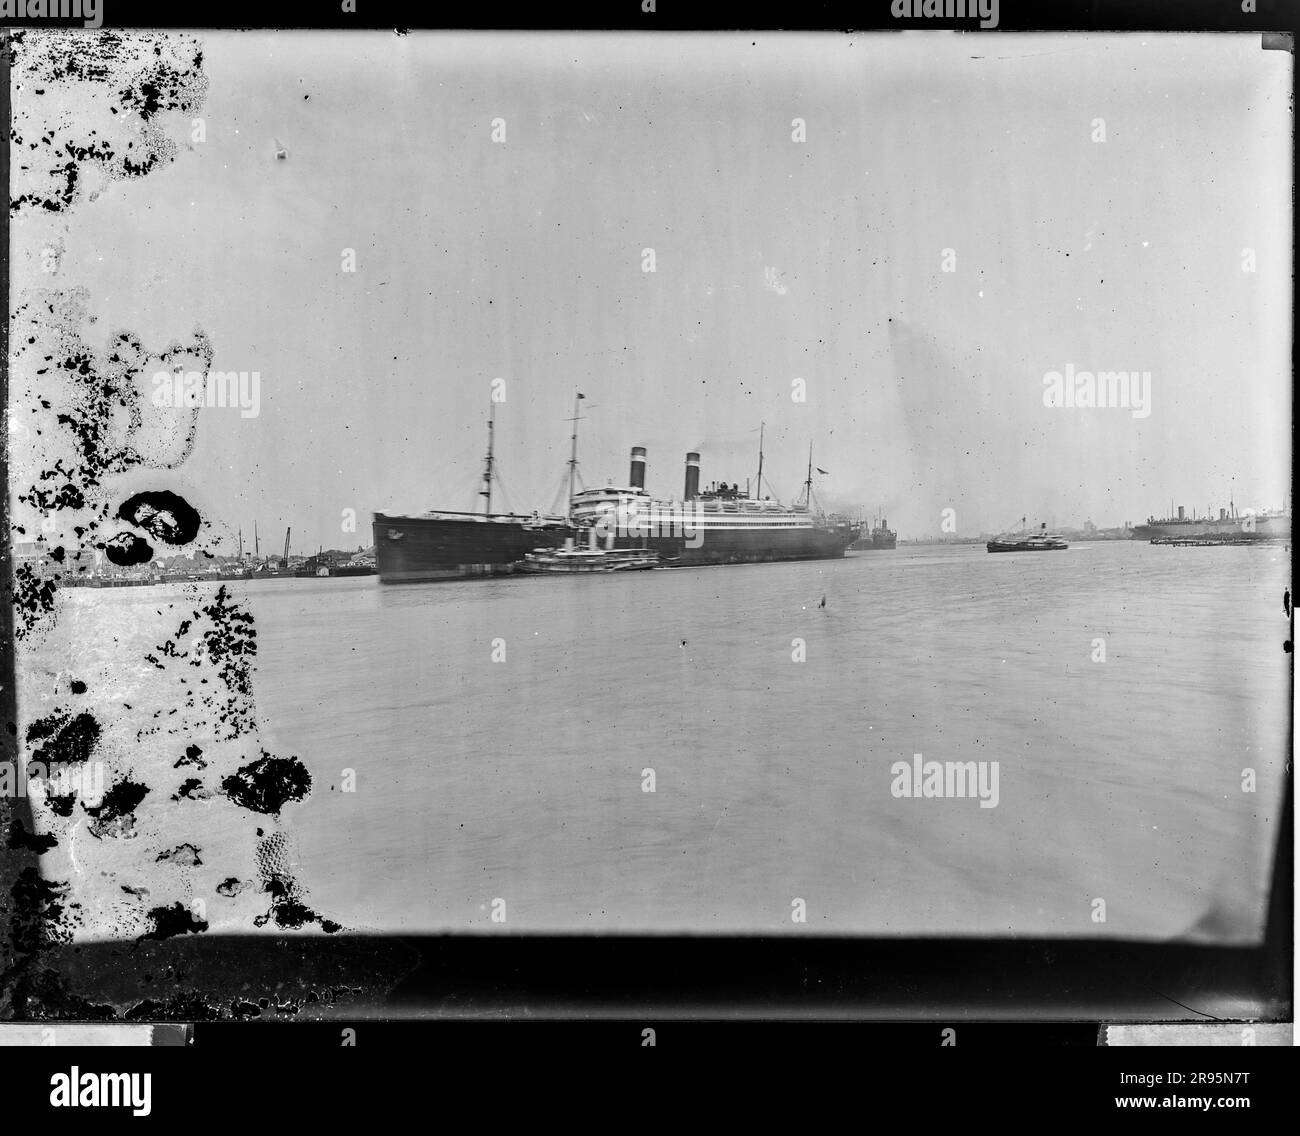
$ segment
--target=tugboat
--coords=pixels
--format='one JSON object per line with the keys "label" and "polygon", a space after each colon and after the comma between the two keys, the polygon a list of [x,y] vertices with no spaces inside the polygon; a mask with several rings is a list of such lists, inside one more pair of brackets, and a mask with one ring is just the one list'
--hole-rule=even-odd
{"label": "tugboat", "polygon": [[522,573],[541,574],[602,573],[653,569],[660,565],[660,555],[649,548],[602,549],[597,547],[593,538],[591,547],[584,549],[575,548],[572,538],[568,538],[564,548],[540,548],[528,553],[516,567]]}
{"label": "tugboat", "polygon": [[1025,529],[1026,519],[1021,517],[1022,528],[1019,534],[1004,534],[988,542],[986,548],[989,553],[1002,552],[1032,552],[1068,549],[1068,543],[1057,534],[1049,534],[1046,530],[1046,523],[1041,523],[1039,532],[1027,534]]}

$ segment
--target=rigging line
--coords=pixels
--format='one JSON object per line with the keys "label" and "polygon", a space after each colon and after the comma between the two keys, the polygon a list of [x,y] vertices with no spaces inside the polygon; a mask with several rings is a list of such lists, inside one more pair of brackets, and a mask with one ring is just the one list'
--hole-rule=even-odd
{"label": "rigging line", "polygon": [[565,496],[568,480],[568,471],[560,475],[558,487],[553,499],[550,512],[554,515],[558,515],[562,513],[567,513],[567,507],[565,503]]}
{"label": "rigging line", "polygon": [[513,503],[511,495],[508,490],[498,471],[494,470],[493,479],[497,486],[500,492],[500,496],[504,509],[497,512],[513,513]]}
{"label": "rigging line", "polygon": [[468,512],[481,512],[482,503],[480,494],[482,483],[481,475],[476,474],[468,484],[466,490],[458,496],[458,500],[468,498],[471,503]]}

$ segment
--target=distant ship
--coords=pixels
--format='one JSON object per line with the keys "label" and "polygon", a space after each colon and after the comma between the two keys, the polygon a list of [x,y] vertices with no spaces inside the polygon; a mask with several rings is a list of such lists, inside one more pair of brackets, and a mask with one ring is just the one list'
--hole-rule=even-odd
{"label": "distant ship", "polygon": [[1238,513],[1231,501],[1228,509],[1219,508],[1218,517],[1187,515],[1184,506],[1177,506],[1177,515],[1158,519],[1151,516],[1146,523],[1135,526],[1132,531],[1133,539],[1153,541],[1194,540],[1213,537],[1216,543],[1247,542],[1266,540],[1289,539],[1291,535],[1291,516],[1285,509]]}
{"label": "distant ship", "polygon": [[1068,543],[1057,534],[1051,534],[1046,531],[1046,522],[1042,523],[1038,532],[1029,534],[1024,530],[1025,518],[1021,518],[1022,530],[1016,534],[1004,534],[988,542],[986,548],[989,553],[1014,552],[1032,552],[1068,549]]}
{"label": "distant ship", "polygon": [[888,527],[887,519],[880,515],[868,534],[865,528],[865,523],[860,537],[850,545],[850,551],[885,550],[892,550],[896,548],[897,540],[897,534]]}

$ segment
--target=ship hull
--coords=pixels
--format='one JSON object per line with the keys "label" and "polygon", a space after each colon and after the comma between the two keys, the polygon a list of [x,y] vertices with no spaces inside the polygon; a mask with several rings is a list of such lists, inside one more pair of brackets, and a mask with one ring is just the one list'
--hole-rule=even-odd
{"label": "ship hull", "polygon": [[1064,550],[1069,546],[1065,543],[1038,543],[1007,541],[991,541],[986,544],[988,553],[1039,552]]}
{"label": "ship hull", "polygon": [[895,536],[879,536],[873,535],[869,537],[864,536],[852,543],[849,547],[850,551],[895,550],[897,541]]}
{"label": "ship hull", "polygon": [[680,536],[635,538],[636,545],[649,548],[658,553],[664,567],[695,567],[733,564],[842,558],[848,547],[859,535],[856,527],[846,524],[780,529],[703,530],[691,539]]}
{"label": "ship hull", "polygon": [[456,518],[442,516],[426,517],[405,517],[376,513],[372,520],[377,572],[382,583],[409,583],[502,575],[514,572],[514,565],[535,548],[556,546],[564,534],[559,530],[536,529],[517,519],[475,519],[471,514]]}
{"label": "ship hull", "polygon": [[[382,583],[402,583],[498,576],[516,573],[527,554],[536,549],[557,547],[576,532],[559,524],[540,528],[516,518],[476,519],[473,515],[412,517],[376,513],[372,522],[377,571]],[[797,526],[701,527],[692,537],[635,535],[616,538],[614,548],[645,548],[659,556],[664,567],[685,567],[841,558],[860,533],[860,527],[846,522]],[[585,543],[583,530],[576,533],[580,543]]]}
{"label": "ship hull", "polygon": [[1155,521],[1135,526],[1132,531],[1132,539],[1151,541],[1170,538],[1187,540],[1217,538],[1225,542],[1237,540],[1244,542],[1274,539],[1289,539],[1291,535],[1291,518],[1287,516],[1267,516],[1255,518],[1180,520]]}

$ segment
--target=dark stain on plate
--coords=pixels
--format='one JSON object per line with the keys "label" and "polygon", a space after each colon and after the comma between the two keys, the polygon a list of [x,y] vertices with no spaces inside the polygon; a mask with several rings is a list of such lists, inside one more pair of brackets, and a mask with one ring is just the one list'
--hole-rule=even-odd
{"label": "dark stain on plate", "polygon": [[[390,988],[411,966],[411,953],[396,943],[332,937],[342,926],[312,910],[306,890],[295,880],[284,832],[258,833],[254,854],[268,909],[250,921],[280,933],[213,939],[198,901],[176,902],[176,886],[192,896],[202,859],[197,845],[139,842],[139,877],[70,865],[81,877],[44,879],[34,861],[85,818],[94,839],[137,837],[137,812],[147,801],[168,810],[211,794],[196,777],[151,786],[128,734],[107,745],[109,731],[132,730],[136,747],[158,734],[164,768],[216,766],[223,794],[210,804],[271,818],[310,793],[311,777],[297,757],[277,758],[258,745],[252,679],[257,640],[252,617],[222,586],[209,599],[201,586],[188,588],[194,608],[169,639],[140,660],[153,666],[164,711],[139,710],[137,702],[97,691],[96,716],[57,708],[30,723],[26,754],[77,765],[104,751],[112,785],[94,806],[69,794],[45,796],[48,811],[23,824],[14,801],[0,799],[0,824],[12,851],[1,894],[0,1017],[99,1020],[187,1020],[297,1013]],[[32,544],[45,564],[15,564],[10,595],[14,640],[35,649],[59,620],[61,585],[86,581],[98,552],[139,565],[153,552],[141,535],[117,531],[123,521],[163,545],[197,542],[209,521],[159,479],[115,507],[108,495],[126,473],[179,469],[195,446],[200,407],[184,407],[162,416],[148,396],[148,379],[160,371],[211,371],[214,349],[203,329],[151,348],[130,328],[92,335],[94,305],[88,289],[41,276],[41,286],[15,289],[10,328],[10,453],[25,456],[21,468],[10,464],[11,496],[25,511],[8,536]],[[74,210],[176,158],[207,92],[200,39],[186,34],[109,32],[74,37],[44,29],[11,33],[5,46],[15,104],[10,138],[12,215],[37,215]],[[128,898],[107,917],[120,919],[118,940],[79,942],[74,935],[86,918],[75,896],[96,885]],[[219,873],[215,892],[232,904],[257,884]],[[286,935],[315,925],[332,936]],[[245,736],[253,740],[243,759],[231,752]],[[108,109],[102,118],[79,112],[85,105]],[[71,693],[85,696],[89,684],[72,679]],[[146,989],[156,982],[169,987],[161,996]],[[64,255],[63,238],[52,239],[58,258]],[[136,769],[119,764],[132,753]]]}
{"label": "dark stain on plate", "polygon": [[[175,159],[180,149],[160,123],[169,111],[187,117],[199,111],[208,85],[202,69],[203,54],[197,37],[175,34],[101,31],[94,35],[58,36],[22,31],[11,34],[10,53],[16,90],[35,88],[46,92],[39,108],[28,106],[29,100],[16,98],[10,140],[13,166],[10,209],[15,216],[26,210],[57,212],[72,208],[116,181],[141,177]],[[107,127],[98,115],[75,114],[78,99],[106,108],[112,119]],[[72,106],[57,106],[63,95]]]}
{"label": "dark stain on plate", "polygon": [[303,799],[310,792],[311,778],[303,763],[295,757],[283,758],[274,756],[263,750],[260,758],[244,766],[224,779],[221,784],[223,792],[235,803],[254,812],[277,815],[286,803]]}
{"label": "dark stain on plate", "polygon": [[158,540],[175,545],[190,543],[197,536],[200,524],[200,514],[181,496],[168,490],[135,493],[119,506],[117,516],[145,530]]}
{"label": "dark stain on plate", "polygon": [[58,844],[57,838],[52,836],[28,832],[20,820],[14,818],[10,823],[7,845],[10,849],[26,850],[34,852],[38,855],[50,850]]}
{"label": "dark stain on plate", "polygon": [[145,540],[132,533],[120,533],[104,542],[103,546],[107,560],[120,567],[131,567],[151,561],[153,553],[152,546]]}
{"label": "dark stain on plate", "polygon": [[129,837],[135,834],[135,810],[150,792],[149,786],[125,777],[112,785],[104,794],[102,801],[96,806],[83,805],[83,809],[91,819],[89,825],[90,832],[99,839],[108,838]]}
{"label": "dark stain on plate", "polygon": [[147,914],[153,923],[153,929],[144,938],[162,939],[177,935],[202,933],[208,929],[208,922],[195,916],[191,910],[178,901],[169,906],[159,906],[151,909]]}
{"label": "dark stain on plate", "polygon": [[101,727],[95,716],[85,711],[72,716],[67,710],[60,710],[35,721],[28,726],[26,737],[29,747],[35,742],[43,741],[43,744],[31,751],[29,759],[49,766],[54,763],[84,763],[93,753],[101,737]]}

